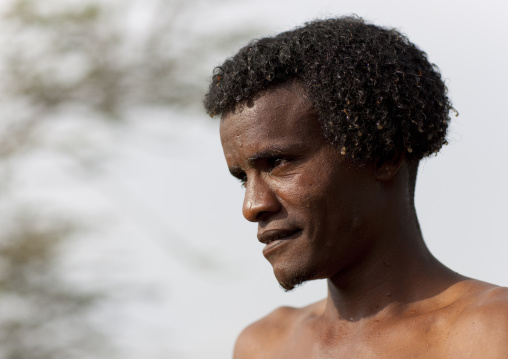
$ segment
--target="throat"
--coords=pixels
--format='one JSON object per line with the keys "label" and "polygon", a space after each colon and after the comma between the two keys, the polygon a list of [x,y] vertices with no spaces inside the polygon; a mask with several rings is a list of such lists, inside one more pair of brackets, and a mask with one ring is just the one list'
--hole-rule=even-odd
{"label": "throat", "polygon": [[404,312],[410,310],[412,305],[437,296],[456,283],[466,278],[450,270],[433,257],[427,250],[418,256],[413,256],[410,262],[407,258],[400,260],[396,255],[389,257],[381,257],[368,267],[346,270],[328,279],[328,293],[324,314],[344,321],[355,322],[380,315],[399,316]]}

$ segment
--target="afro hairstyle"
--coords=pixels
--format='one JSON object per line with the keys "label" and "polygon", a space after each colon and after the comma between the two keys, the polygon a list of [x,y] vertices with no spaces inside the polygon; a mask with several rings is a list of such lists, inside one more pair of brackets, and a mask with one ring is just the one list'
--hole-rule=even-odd
{"label": "afro hairstyle", "polygon": [[367,23],[361,18],[349,16],[309,22],[293,30],[252,41],[214,70],[209,90],[204,99],[205,110],[213,117],[226,114],[255,95],[277,84],[294,80],[302,85],[318,116],[325,137],[353,164],[361,165],[391,158],[397,154],[403,154],[408,161],[417,163],[422,158],[439,151],[446,142],[445,137],[452,107],[447,95],[447,89],[436,66],[429,62],[426,55],[397,30],[385,28]]}

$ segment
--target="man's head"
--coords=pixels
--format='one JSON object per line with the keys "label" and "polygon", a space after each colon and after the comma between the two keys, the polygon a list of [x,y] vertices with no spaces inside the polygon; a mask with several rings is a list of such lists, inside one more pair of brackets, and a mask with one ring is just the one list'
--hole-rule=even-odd
{"label": "man's head", "polygon": [[427,61],[426,56],[398,32],[366,24],[360,19],[348,17],[314,22],[272,38],[258,40],[245,47],[216,70],[204,105],[210,115],[221,115],[221,139],[230,171],[245,183],[246,190],[243,211],[248,220],[258,222],[258,239],[267,244],[264,254],[272,264],[277,278],[283,287],[290,289],[305,280],[330,277],[366,257],[371,249],[382,244],[373,241],[392,213],[398,221],[394,208],[413,196],[417,165],[421,158],[439,150],[444,142],[450,106],[444,85],[437,70]]}
{"label": "man's head", "polygon": [[[390,207],[407,197],[407,168],[399,161],[385,163],[381,166],[366,165],[359,168],[348,163],[336,148],[324,137],[318,120],[311,103],[297,84],[285,83],[264,91],[222,118],[220,132],[223,149],[230,172],[244,184],[245,194],[242,212],[245,218],[258,224],[258,240],[266,244],[263,253],[273,267],[275,275],[281,286],[288,290],[308,280],[331,277],[367,257],[376,244],[373,239],[382,234],[378,229],[384,225],[387,218],[384,214],[393,212]],[[384,185],[398,172],[398,185]]]}

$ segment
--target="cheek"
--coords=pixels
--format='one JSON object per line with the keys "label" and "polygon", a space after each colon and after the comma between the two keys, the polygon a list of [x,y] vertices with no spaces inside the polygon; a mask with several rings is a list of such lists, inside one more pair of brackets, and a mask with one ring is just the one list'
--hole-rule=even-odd
{"label": "cheek", "polygon": [[[313,231],[320,233],[327,236],[331,233],[352,236],[359,232],[366,221],[367,211],[365,207],[368,201],[370,191],[364,186],[359,186],[358,180],[349,177],[344,178],[339,175],[324,176],[318,181],[306,180],[300,183],[302,190],[300,198],[301,207],[305,213],[306,219],[311,222]],[[327,238],[326,243],[336,240],[333,238]]]}
{"label": "cheek", "polygon": [[326,196],[327,189],[323,186],[323,182],[318,178],[321,176],[315,176],[295,175],[279,181],[275,184],[276,191],[280,197],[282,204],[288,207],[292,211],[301,212],[311,208],[315,210],[321,207],[321,205]]}
{"label": "cheek", "polygon": [[342,206],[344,193],[338,189],[336,184],[327,181],[327,176],[316,175],[318,176],[296,176],[280,185],[277,190],[280,202],[285,209],[291,222],[303,227],[312,236],[326,229],[334,231],[337,224],[337,219],[342,218]]}

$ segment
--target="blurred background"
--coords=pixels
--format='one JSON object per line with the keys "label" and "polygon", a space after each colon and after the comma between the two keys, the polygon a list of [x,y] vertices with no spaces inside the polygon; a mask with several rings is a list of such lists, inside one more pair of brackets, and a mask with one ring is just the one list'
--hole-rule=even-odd
{"label": "blurred background", "polygon": [[218,359],[230,357],[236,336],[244,326],[280,305],[300,306],[326,296],[325,281],[312,282],[286,294],[278,286],[255,238],[256,226],[245,221],[241,216],[242,188],[227,172],[218,135],[218,121],[204,115],[200,101],[206,92],[211,70],[250,39],[275,34],[314,19],[355,13],[377,24],[398,28],[427,53],[431,61],[439,65],[459,117],[453,119],[446,148],[439,155],[422,162],[415,201],[426,241],[436,257],[461,274],[508,286],[507,176],[508,172],[506,89],[508,82],[508,32],[504,24],[508,5],[500,0],[458,1],[357,0],[353,1],[113,0],[4,0],[0,8],[0,359],[116,358],[129,359],[196,358]]}

